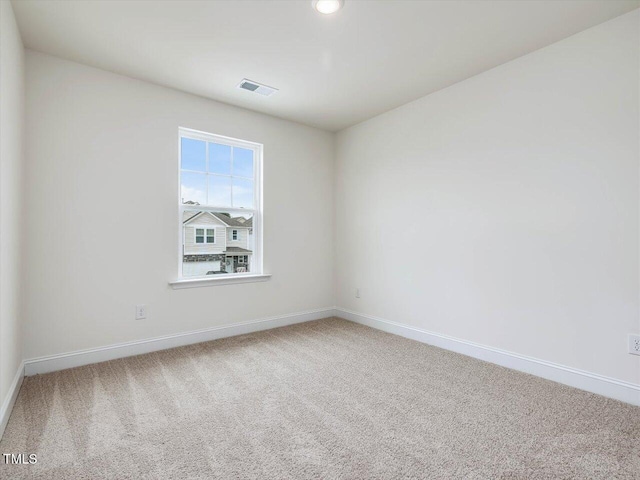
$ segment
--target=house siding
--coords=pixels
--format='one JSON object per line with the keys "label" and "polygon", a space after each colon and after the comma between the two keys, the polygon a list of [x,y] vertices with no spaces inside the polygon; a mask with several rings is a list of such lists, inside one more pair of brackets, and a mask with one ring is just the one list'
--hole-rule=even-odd
{"label": "house siding", "polygon": [[[230,247],[241,247],[239,248],[249,249],[248,234],[248,228],[227,228],[227,246]],[[238,230],[238,240],[232,240],[232,234],[233,230]]]}
{"label": "house siding", "polygon": [[[217,226],[214,224],[208,224],[198,222],[200,223],[185,227],[184,236],[184,254],[221,254],[226,248],[226,242],[225,227]],[[209,228],[213,227],[215,231],[215,244],[195,244],[195,232],[196,228],[201,228],[201,224],[203,228]]]}
{"label": "house siding", "polygon": [[[252,250],[252,236],[249,236],[249,227],[229,227],[217,217],[207,213],[203,213],[188,221],[184,226],[184,256],[201,255],[216,255],[221,254],[229,247],[237,247],[245,249]],[[196,236],[195,233],[198,228],[208,229],[215,228],[215,244],[198,244],[195,240]],[[232,240],[233,230],[238,230],[238,240]]]}

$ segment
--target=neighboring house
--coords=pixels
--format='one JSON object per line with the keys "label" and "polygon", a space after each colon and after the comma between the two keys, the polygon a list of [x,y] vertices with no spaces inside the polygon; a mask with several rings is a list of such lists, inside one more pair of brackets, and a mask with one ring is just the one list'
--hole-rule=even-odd
{"label": "neighboring house", "polygon": [[253,218],[235,217],[222,213],[185,211],[183,218],[183,275],[206,275],[220,273],[239,273],[250,272],[253,249]]}

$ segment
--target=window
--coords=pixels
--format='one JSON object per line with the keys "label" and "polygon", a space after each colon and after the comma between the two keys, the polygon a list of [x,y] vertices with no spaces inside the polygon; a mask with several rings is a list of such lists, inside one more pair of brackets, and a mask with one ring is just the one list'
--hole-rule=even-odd
{"label": "window", "polygon": [[[179,132],[179,178],[180,182],[179,205],[180,242],[179,279],[221,275],[262,274],[261,197],[262,146],[254,143],[181,128]],[[227,246],[228,241],[238,241],[242,238],[241,245]],[[248,254],[238,255],[238,249],[248,250]],[[240,230],[245,230],[252,235],[240,235]],[[216,243],[216,228],[219,234]]]}
{"label": "window", "polygon": [[[205,243],[205,238],[207,244],[215,244],[215,229],[195,228],[195,244],[201,244]],[[204,235],[206,230],[206,236]]]}

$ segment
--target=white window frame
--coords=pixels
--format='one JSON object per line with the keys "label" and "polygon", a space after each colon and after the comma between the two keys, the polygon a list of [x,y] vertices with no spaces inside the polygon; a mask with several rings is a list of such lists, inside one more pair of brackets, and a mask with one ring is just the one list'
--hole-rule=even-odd
{"label": "white window frame", "polygon": [[231,241],[238,241],[238,230],[236,229],[232,229]]}
{"label": "white window frame", "polygon": [[[178,179],[178,252],[178,279],[169,283],[175,288],[183,288],[222,284],[243,283],[268,280],[270,275],[263,272],[263,196],[262,192],[263,172],[263,145],[257,143],[180,127],[178,134],[178,159],[177,163]],[[209,162],[208,147],[209,142],[252,150],[254,161],[253,179],[254,183],[254,209],[202,205],[194,206],[182,204],[181,187],[181,141],[183,137],[207,142],[206,147],[206,161]],[[255,238],[252,263],[252,272],[224,274],[212,276],[183,277],[184,221],[184,211],[219,212],[241,215],[251,214]],[[205,243],[200,245],[207,245],[205,229]]]}
{"label": "white window frame", "polygon": [[[194,228],[194,245],[213,245],[217,244],[216,236],[217,237],[215,230],[217,229],[213,226],[209,225],[192,224],[187,226]],[[207,238],[211,235],[207,235],[207,231],[213,231],[214,242],[208,243]],[[197,237],[200,236],[204,237],[203,243],[197,243]],[[198,235],[196,230],[204,230],[204,235]],[[184,229],[184,224],[183,227]]]}

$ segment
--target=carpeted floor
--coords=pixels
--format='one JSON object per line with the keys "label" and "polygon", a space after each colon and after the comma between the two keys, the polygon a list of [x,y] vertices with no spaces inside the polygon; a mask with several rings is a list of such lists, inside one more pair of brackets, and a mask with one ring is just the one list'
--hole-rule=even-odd
{"label": "carpeted floor", "polygon": [[481,479],[640,478],[640,408],[635,407],[338,319],[329,319],[26,378],[0,446],[0,453],[37,453],[37,465],[0,466],[1,478],[92,479],[306,479],[477,478]]}

